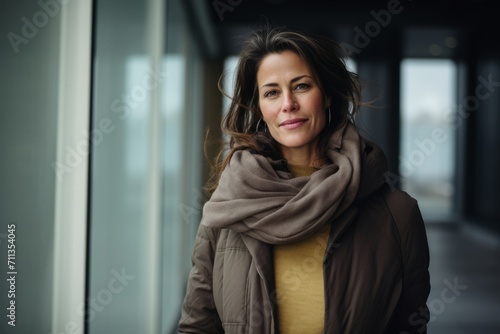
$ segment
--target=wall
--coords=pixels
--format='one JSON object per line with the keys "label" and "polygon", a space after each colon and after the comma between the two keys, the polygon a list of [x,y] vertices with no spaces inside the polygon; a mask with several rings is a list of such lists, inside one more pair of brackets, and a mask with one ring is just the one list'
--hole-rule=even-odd
{"label": "wall", "polygon": [[[4,278],[0,283],[2,297],[2,308],[7,314],[7,303],[16,306],[14,323],[14,310],[9,311],[12,321],[8,325],[6,315],[2,315],[1,332],[49,333],[69,330],[73,333],[83,333],[83,320],[74,312],[84,303],[85,287],[85,257],[87,194],[87,154],[79,155],[73,150],[86,150],[85,132],[88,128],[91,30],[92,3],[88,1],[70,2],[41,1],[37,2],[18,1],[1,4],[0,32],[5,35],[0,44],[0,62],[2,78],[0,85],[0,137],[2,160],[0,167],[0,248],[5,260],[1,264],[2,273],[15,272],[9,285]],[[7,266],[7,245],[11,253],[15,249],[15,259]],[[7,235],[7,225],[15,225],[15,231]],[[15,293],[7,293],[15,288]]]}
{"label": "wall", "polygon": [[[471,179],[469,183],[470,189],[468,199],[469,211],[468,220],[484,228],[491,229],[500,235],[500,212],[498,208],[500,200],[500,157],[498,153],[500,149],[500,133],[498,129],[500,122],[500,64],[499,60],[500,52],[486,50],[478,55],[475,76],[471,78],[471,86],[469,90],[468,100],[463,101],[470,101],[470,112],[466,113],[469,117],[471,124],[468,137],[471,144],[471,149],[469,153],[469,168],[466,176]],[[477,101],[477,107],[472,101]]]}

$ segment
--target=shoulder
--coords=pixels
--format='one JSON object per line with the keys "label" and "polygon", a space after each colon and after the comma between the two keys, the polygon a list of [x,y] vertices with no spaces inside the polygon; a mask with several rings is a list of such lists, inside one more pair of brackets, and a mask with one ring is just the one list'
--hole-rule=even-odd
{"label": "shoulder", "polygon": [[377,191],[359,201],[359,205],[363,207],[368,206],[377,207],[388,213],[395,221],[403,221],[409,218],[418,207],[418,203],[416,199],[406,192],[398,188],[392,186],[385,182],[380,186]]}
{"label": "shoulder", "polygon": [[384,198],[386,202],[393,219],[394,224],[397,229],[403,254],[406,259],[422,257],[422,260],[428,258],[428,248],[425,223],[424,222],[417,200],[404,191],[391,187],[386,186],[384,190]]}
{"label": "shoulder", "polygon": [[394,220],[397,222],[408,220],[411,216],[415,214],[415,211],[418,210],[418,203],[416,199],[406,192],[402,190],[389,185],[385,184],[382,190],[382,196],[388,207]]}
{"label": "shoulder", "polygon": [[358,204],[358,227],[365,226],[372,231],[377,228],[379,234],[384,231],[384,235],[397,242],[401,247],[408,243],[408,239],[416,238],[420,238],[421,231],[425,230],[424,223],[419,208],[417,200],[412,196],[403,190],[390,186],[388,183],[384,183],[381,188]]}

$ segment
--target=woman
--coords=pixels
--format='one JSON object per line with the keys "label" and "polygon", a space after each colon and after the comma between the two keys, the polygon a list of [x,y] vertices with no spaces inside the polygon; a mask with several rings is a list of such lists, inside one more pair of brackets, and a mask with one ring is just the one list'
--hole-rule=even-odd
{"label": "woman", "polygon": [[233,100],[222,125],[230,138],[230,150],[215,174],[214,192],[205,206],[193,253],[193,263],[178,329],[184,333],[425,333],[428,320],[426,301],[430,290],[428,269],[429,257],[425,228],[416,201],[406,193],[391,188],[385,183],[386,159],[379,148],[359,135],[351,119],[360,105],[360,86],[356,75],[346,69],[341,48],[334,41],[278,28],[255,32],[247,39],[240,54]]}

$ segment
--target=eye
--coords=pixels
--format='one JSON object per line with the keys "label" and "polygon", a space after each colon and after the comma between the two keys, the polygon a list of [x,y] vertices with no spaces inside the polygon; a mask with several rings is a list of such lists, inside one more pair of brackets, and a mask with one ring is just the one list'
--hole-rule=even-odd
{"label": "eye", "polygon": [[301,83],[299,84],[294,88],[297,90],[304,90],[309,88],[310,86],[310,85],[305,83]]}
{"label": "eye", "polygon": [[272,97],[277,95],[277,91],[273,90],[269,91],[264,94],[264,97]]}

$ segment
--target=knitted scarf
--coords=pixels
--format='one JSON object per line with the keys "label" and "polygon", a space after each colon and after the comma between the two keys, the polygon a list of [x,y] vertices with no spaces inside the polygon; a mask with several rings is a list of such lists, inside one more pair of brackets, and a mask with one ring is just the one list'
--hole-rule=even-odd
{"label": "knitted scarf", "polygon": [[202,224],[211,228],[226,228],[246,234],[261,241],[272,244],[279,244],[297,241],[310,235],[343,213],[355,201],[360,185],[363,141],[353,124],[349,123],[331,136],[327,155],[331,162],[309,176],[293,178],[291,174],[283,168],[285,160],[273,160],[258,154],[254,154],[247,150],[236,151],[221,176],[217,188],[203,208]]}

